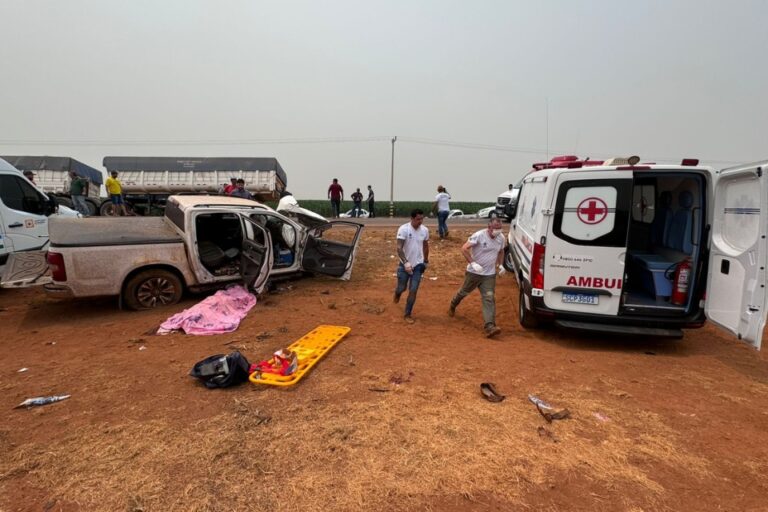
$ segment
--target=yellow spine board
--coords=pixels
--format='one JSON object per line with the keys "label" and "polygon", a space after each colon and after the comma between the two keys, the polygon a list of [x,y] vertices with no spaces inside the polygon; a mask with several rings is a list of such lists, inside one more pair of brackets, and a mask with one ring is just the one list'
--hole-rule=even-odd
{"label": "yellow spine board", "polygon": [[[349,333],[351,328],[343,326],[321,325],[287,347],[287,348],[296,353],[298,360],[297,370],[291,375],[284,376],[277,374],[255,372],[250,375],[249,380],[255,384],[264,384],[278,386],[290,386],[296,384],[323,356]],[[274,364],[274,357],[268,361]]]}

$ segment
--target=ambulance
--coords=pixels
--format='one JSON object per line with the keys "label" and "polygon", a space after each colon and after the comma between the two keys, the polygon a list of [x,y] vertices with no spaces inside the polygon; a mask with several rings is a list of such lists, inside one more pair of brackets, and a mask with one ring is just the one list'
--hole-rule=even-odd
{"label": "ambulance", "polygon": [[619,158],[606,161],[580,160],[575,156],[566,156],[537,167],[525,177],[511,225],[505,267],[516,276],[519,286],[519,321],[526,329],[548,322],[569,329],[608,333],[680,337],[684,328],[700,328],[707,319],[759,350],[766,317],[766,282],[768,207],[767,161],[718,170],[703,166],[696,159],[685,159],[678,165],[642,164],[639,157]]}

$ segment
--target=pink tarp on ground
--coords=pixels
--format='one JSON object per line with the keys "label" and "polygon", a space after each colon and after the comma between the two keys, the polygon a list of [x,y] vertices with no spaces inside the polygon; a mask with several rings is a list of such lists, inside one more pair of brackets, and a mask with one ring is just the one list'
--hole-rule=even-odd
{"label": "pink tarp on ground", "polygon": [[209,335],[226,333],[235,331],[242,320],[256,303],[256,297],[242,286],[236,285],[219,291],[192,307],[174,315],[160,325],[157,334],[165,334],[179,330],[191,335]]}

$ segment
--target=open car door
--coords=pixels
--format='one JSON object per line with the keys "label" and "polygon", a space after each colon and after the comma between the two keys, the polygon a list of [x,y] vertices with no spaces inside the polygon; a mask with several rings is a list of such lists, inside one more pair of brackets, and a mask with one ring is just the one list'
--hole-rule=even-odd
{"label": "open car door", "polygon": [[262,292],[269,277],[273,261],[271,240],[265,228],[245,214],[240,214],[241,219],[243,236],[241,258],[241,273],[245,287],[257,294]]}
{"label": "open car door", "polygon": [[363,225],[354,222],[344,221],[332,221],[309,231],[301,262],[304,270],[319,274],[328,275],[346,280],[350,277],[359,238]]}
{"label": "open car door", "polygon": [[766,244],[766,230],[768,226],[768,186],[768,161],[721,170],[715,184],[711,248],[708,271],[707,292],[705,311],[709,319],[756,348],[760,348],[763,329],[766,322],[766,268],[768,255]]}
{"label": "open car door", "polygon": [[48,265],[46,259],[47,251],[24,251],[10,254],[0,277],[0,288],[22,288],[26,287],[46,284],[52,282],[52,278],[48,274]]}

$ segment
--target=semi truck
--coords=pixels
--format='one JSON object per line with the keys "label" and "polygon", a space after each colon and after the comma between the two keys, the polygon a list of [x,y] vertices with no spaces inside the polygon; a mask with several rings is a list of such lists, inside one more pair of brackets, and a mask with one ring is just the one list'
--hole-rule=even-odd
{"label": "semi truck", "polygon": [[[173,194],[220,194],[231,178],[244,179],[246,189],[260,201],[277,200],[288,184],[286,174],[276,158],[215,158],[142,157],[108,156],[103,159],[103,164],[108,173],[118,172],[118,178],[121,182],[126,205],[137,215],[162,215],[168,197]],[[101,209],[101,215],[109,215],[113,212],[111,203],[104,202]]]}

